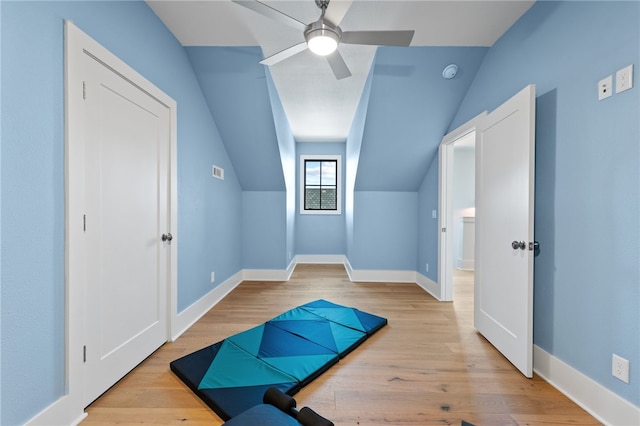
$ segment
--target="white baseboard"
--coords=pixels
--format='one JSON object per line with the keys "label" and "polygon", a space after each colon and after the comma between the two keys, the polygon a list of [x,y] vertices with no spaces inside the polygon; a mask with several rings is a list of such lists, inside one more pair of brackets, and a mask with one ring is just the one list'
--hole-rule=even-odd
{"label": "white baseboard", "polygon": [[347,257],[345,256],[344,262],[344,266],[347,273],[350,281],[353,282],[353,275],[354,271]]}
{"label": "white baseboard", "polygon": [[242,270],[226,280],[200,299],[178,314],[177,314],[172,323],[172,328],[171,339],[174,341],[187,330],[205,314],[243,281],[244,275]]}
{"label": "white baseboard", "polygon": [[294,260],[295,264],[343,264],[351,282],[406,282],[417,283],[416,271],[388,270],[354,270],[348,259],[345,255],[297,255]]}
{"label": "white baseboard", "polygon": [[345,255],[297,255],[294,260],[296,264],[343,264],[351,282],[416,282],[416,275],[415,271],[376,270],[354,270],[348,259]]}
{"label": "white baseboard", "polygon": [[462,270],[474,270],[474,259],[469,259],[457,258],[456,263],[456,268]]}
{"label": "white baseboard", "polygon": [[640,408],[622,398],[587,376],[535,345],[534,346],[534,371],[541,377],[589,413],[599,421],[607,425],[625,426],[640,425]]}
{"label": "white baseboard", "polygon": [[356,282],[390,282],[405,283],[407,282],[416,283],[416,271],[388,270],[352,270],[350,276],[351,281]]}
{"label": "white baseboard", "polygon": [[266,270],[244,269],[242,272],[242,276],[243,280],[250,281],[288,281],[290,278],[296,265],[295,257],[290,263],[286,270]]}
{"label": "white baseboard", "polygon": [[416,281],[417,285],[423,289],[437,300],[442,302],[441,291],[441,286],[436,282],[425,276],[420,273],[416,273]]}
{"label": "white baseboard", "polygon": [[80,405],[75,404],[70,395],[65,395],[57,400],[27,422],[24,424],[30,426],[39,426],[64,425],[75,426],[81,423],[88,415]]}
{"label": "white baseboard", "polygon": [[337,255],[296,255],[293,261],[296,264],[345,264],[346,260],[346,256],[339,254]]}
{"label": "white baseboard", "polygon": [[177,315],[173,322],[171,337],[173,342],[188,329],[243,281],[287,281],[290,277],[296,265],[293,260],[287,269],[283,270],[242,270],[235,274]]}
{"label": "white baseboard", "polygon": [[242,273],[243,280],[248,281],[286,281],[290,278],[290,273],[288,269],[282,270],[257,270],[251,269],[249,270],[243,270]]}

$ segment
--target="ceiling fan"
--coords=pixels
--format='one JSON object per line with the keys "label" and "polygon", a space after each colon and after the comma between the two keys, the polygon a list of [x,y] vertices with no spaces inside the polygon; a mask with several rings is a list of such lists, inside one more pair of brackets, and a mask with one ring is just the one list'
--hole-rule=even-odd
{"label": "ceiling fan", "polygon": [[289,47],[264,59],[260,63],[266,65],[273,65],[308,49],[318,55],[326,57],[331,68],[337,79],[342,79],[351,76],[351,72],[337,49],[340,43],[350,44],[396,46],[410,46],[415,30],[399,31],[342,31],[340,27],[324,17],[330,0],[315,0],[316,5],[321,9],[321,16],[317,21],[306,24],[258,0],[232,0],[233,2],[252,10],[277,21],[303,31],[305,41]]}

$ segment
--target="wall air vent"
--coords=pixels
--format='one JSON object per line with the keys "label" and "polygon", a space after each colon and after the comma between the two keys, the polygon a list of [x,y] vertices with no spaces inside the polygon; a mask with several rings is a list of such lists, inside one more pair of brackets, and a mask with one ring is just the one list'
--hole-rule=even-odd
{"label": "wall air vent", "polygon": [[224,169],[220,167],[213,165],[212,168],[212,176],[219,179],[224,180]]}

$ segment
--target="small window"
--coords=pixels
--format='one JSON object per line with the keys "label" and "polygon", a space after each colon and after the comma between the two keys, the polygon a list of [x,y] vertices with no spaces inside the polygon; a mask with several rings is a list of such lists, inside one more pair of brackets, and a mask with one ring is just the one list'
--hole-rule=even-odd
{"label": "small window", "polygon": [[301,156],[300,167],[301,171],[300,178],[301,189],[300,194],[301,213],[312,214],[341,214],[341,209],[340,156]]}

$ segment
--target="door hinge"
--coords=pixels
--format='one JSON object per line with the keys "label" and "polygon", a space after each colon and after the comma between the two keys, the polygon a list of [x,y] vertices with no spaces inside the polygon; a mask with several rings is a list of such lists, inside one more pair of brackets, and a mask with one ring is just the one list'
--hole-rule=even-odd
{"label": "door hinge", "polygon": [[444,232],[442,233],[446,232],[446,228],[442,228],[441,231],[442,232]]}
{"label": "door hinge", "polygon": [[83,100],[86,100],[86,83],[87,82],[83,81],[83,86],[82,90]]}
{"label": "door hinge", "polygon": [[87,358],[86,354],[87,356],[86,349],[86,345],[84,345],[83,348],[83,363],[86,363]]}
{"label": "door hinge", "polygon": [[86,215],[83,215],[83,231],[86,232]]}

